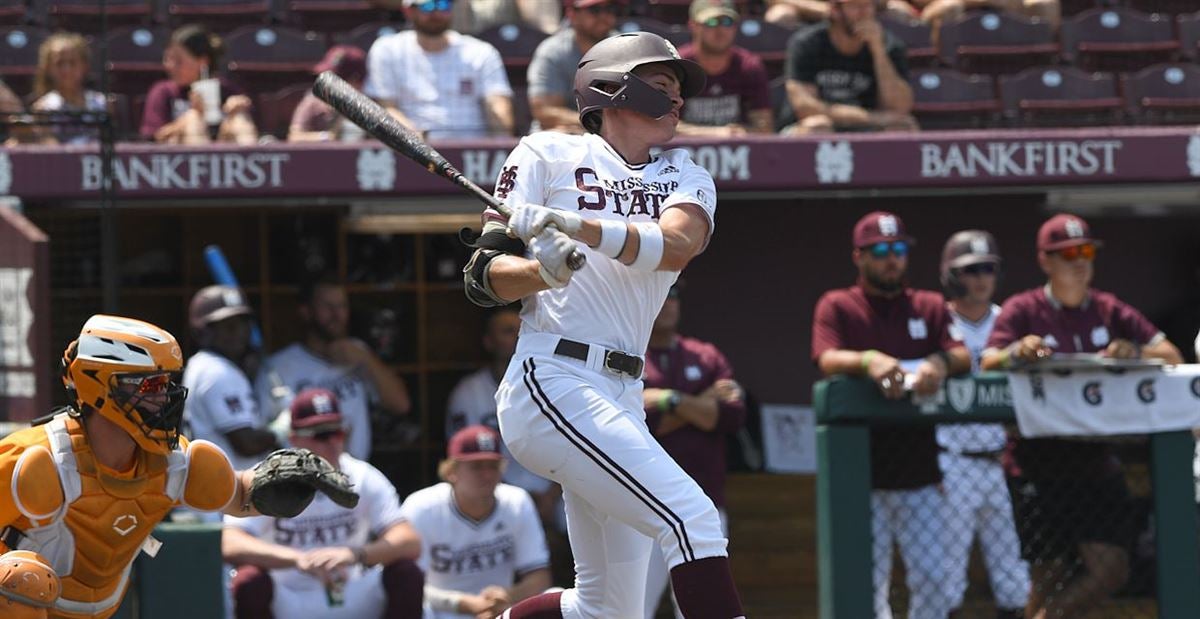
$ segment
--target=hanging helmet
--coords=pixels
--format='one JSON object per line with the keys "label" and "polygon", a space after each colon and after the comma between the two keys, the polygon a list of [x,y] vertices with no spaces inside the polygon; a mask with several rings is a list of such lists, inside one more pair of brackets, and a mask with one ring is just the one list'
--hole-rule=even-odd
{"label": "hanging helmet", "polygon": [[704,70],[695,62],[681,59],[674,45],[659,35],[646,32],[630,32],[609,37],[595,44],[583,57],[578,66],[574,84],[574,94],[581,122],[590,114],[606,108],[618,108],[631,109],[653,118],[659,118],[671,112],[672,102],[669,97],[632,73],[639,66],[655,63],[666,63],[673,67],[680,80],[681,94],[685,99],[697,95],[704,87],[707,78]]}
{"label": "hanging helmet", "polygon": [[68,345],[63,357],[63,379],[65,387],[81,409],[88,408],[124,429],[142,448],[153,453],[166,454],[178,446],[179,428],[187,391],[175,380],[182,367],[182,354],[175,337],[161,328],[139,320],[105,315],[95,315],[86,322],[77,340]]}
{"label": "hanging helmet", "polygon": [[944,246],[940,268],[941,281],[947,298],[956,299],[966,295],[966,289],[959,278],[958,270],[969,265],[981,263],[994,263],[998,269],[1002,261],[993,235],[983,230],[964,230],[956,233],[949,238]]}

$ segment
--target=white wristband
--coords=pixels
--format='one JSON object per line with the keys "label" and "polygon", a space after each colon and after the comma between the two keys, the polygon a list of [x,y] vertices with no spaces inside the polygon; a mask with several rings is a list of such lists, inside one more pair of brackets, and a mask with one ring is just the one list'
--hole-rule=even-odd
{"label": "white wristband", "polygon": [[633,224],[638,233],[640,241],[638,255],[630,267],[638,270],[651,272],[656,271],[661,263],[664,252],[664,238],[660,226],[651,222],[640,222]]}
{"label": "white wristband", "polygon": [[460,612],[458,606],[465,594],[457,591],[442,589],[427,584],[424,588],[424,600],[431,610],[454,613]]}
{"label": "white wristband", "polygon": [[601,228],[601,236],[597,251],[611,258],[616,259],[619,257],[625,246],[628,232],[628,224],[624,221],[603,219],[598,221]]}

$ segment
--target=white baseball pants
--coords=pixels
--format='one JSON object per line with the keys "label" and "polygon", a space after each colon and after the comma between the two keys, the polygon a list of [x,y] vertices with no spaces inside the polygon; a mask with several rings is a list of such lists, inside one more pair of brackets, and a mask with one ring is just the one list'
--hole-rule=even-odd
{"label": "white baseball pants", "polygon": [[909,619],[945,619],[951,607],[946,582],[948,564],[945,560],[945,538],[943,521],[946,511],[944,495],[935,485],[912,490],[872,490],[871,495],[874,574],[874,603],[876,619],[892,619],[889,596],[894,543],[899,546],[906,571],[906,582],[909,593]]}

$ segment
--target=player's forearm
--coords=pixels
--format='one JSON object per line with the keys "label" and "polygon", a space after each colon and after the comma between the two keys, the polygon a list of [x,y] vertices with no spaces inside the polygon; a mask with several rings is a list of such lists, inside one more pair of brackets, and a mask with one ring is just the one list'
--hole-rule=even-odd
{"label": "player's forearm", "polygon": [[715,397],[681,394],[681,399],[675,411],[676,416],[704,431],[712,431],[716,427],[720,413],[718,401]]}
{"label": "player's forearm", "polygon": [[424,136],[424,131],[416,127],[414,123],[397,107],[393,104],[386,101],[382,103],[388,113],[405,127],[423,136]]}
{"label": "player's forearm", "polygon": [[823,375],[829,376],[839,374],[848,375],[867,375],[867,369],[864,360],[865,351],[859,351],[840,349],[826,351],[820,355],[818,362],[818,366]]}
{"label": "player's forearm", "polygon": [[421,548],[421,539],[414,529],[406,523],[400,523],[390,528],[378,539],[362,547],[361,555],[362,563],[367,566],[378,565],[387,565],[400,560],[415,560],[420,556]]}
{"label": "player's forearm", "polygon": [[237,471],[236,475],[238,483],[233,497],[229,503],[222,511],[226,514],[232,515],[238,517],[247,517],[260,515],[253,505],[250,500],[250,489],[252,485],[254,474],[253,468],[241,471]]}
{"label": "player's forearm", "polygon": [[1166,363],[1173,364],[1179,364],[1183,363],[1182,355],[1178,348],[1167,339],[1163,338],[1157,342],[1143,347],[1141,351],[1141,357],[1147,359],[1160,359]]}
{"label": "player's forearm", "polygon": [[485,98],[485,113],[489,128],[494,135],[512,136],[514,125],[513,105],[511,97],[502,95],[493,95]]}
{"label": "player's forearm", "polygon": [[407,414],[411,409],[411,400],[405,384],[391,369],[372,353],[367,355],[364,368],[380,397],[383,407],[392,414],[401,415]]}
{"label": "player's forearm", "polygon": [[911,112],[913,105],[913,92],[906,80],[902,78],[894,66],[884,47],[881,45],[877,48],[872,48],[872,54],[878,87],[878,104],[880,109],[905,114]]}
{"label": "player's forearm", "polygon": [[581,128],[578,116],[578,112],[567,107],[556,97],[552,100],[548,97],[530,97],[531,115],[536,119],[543,129],[550,129],[560,127]]}
{"label": "player's forearm", "polygon": [[299,554],[296,550],[289,547],[274,544],[255,537],[237,528],[227,527],[222,532],[222,557],[227,563],[252,565],[267,569],[286,569],[295,567]]}
{"label": "player's forearm", "polygon": [[661,415],[661,420],[654,432],[655,437],[663,437],[689,425],[689,423],[680,416],[672,414]]}
{"label": "player's forearm", "polygon": [[502,256],[496,258],[489,264],[488,273],[488,280],[493,291],[502,298],[511,301],[517,300],[550,288],[544,280],[539,273],[539,264],[536,260],[532,260],[516,256]]}
{"label": "player's forearm", "polygon": [[519,581],[508,590],[510,600],[515,603],[541,593],[550,587],[552,583],[550,572],[548,568],[542,568],[528,573],[521,577]]}

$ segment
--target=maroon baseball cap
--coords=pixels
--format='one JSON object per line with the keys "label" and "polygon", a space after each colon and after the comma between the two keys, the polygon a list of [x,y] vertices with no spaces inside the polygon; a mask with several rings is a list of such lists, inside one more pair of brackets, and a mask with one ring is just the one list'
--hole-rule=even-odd
{"label": "maroon baseball cap", "polygon": [[884,211],[875,211],[864,216],[855,224],[852,238],[854,248],[866,247],[879,242],[905,241],[911,244],[915,243],[915,239],[907,234],[903,221],[895,214]]}
{"label": "maroon baseball cap", "polygon": [[309,388],[300,392],[293,400],[290,406],[291,422],[292,431],[297,435],[310,436],[333,430],[343,429],[343,418],[340,412],[340,406],[336,395],[328,390],[320,388]]}
{"label": "maroon baseball cap", "polygon": [[1042,251],[1057,251],[1068,247],[1087,244],[1102,245],[1101,241],[1093,237],[1089,226],[1086,221],[1074,215],[1066,214],[1058,214],[1045,221],[1039,230],[1037,238],[1037,250]]}
{"label": "maroon baseball cap", "polygon": [[365,79],[367,71],[366,56],[365,52],[355,45],[336,45],[328,50],[322,60],[313,68],[313,72],[318,74],[327,71],[332,71],[340,77],[347,80],[358,79]]}
{"label": "maroon baseball cap", "polygon": [[460,461],[485,460],[499,460],[503,459],[500,448],[501,436],[494,430],[484,425],[473,425],[464,428],[455,433],[449,441],[448,456],[451,460]]}

